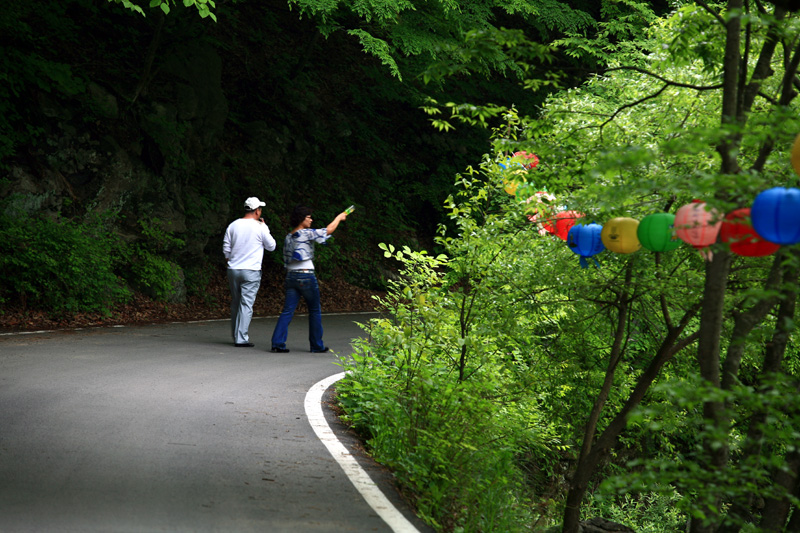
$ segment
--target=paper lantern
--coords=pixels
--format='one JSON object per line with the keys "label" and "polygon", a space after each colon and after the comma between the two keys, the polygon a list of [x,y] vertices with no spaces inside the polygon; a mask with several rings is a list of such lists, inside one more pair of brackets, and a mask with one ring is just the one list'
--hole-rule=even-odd
{"label": "paper lantern", "polygon": [[613,252],[621,254],[629,254],[635,252],[641,248],[641,244],[637,236],[637,230],[640,222],[630,217],[617,217],[610,220],[604,224],[601,234],[601,238],[603,243],[606,248]]}
{"label": "paper lantern", "polygon": [[570,230],[575,224],[578,219],[584,216],[583,214],[572,210],[559,212],[542,225],[547,232],[555,235],[561,239],[566,241]]}
{"label": "paper lantern", "polygon": [[538,157],[534,154],[530,154],[524,151],[519,151],[514,153],[512,157],[506,159],[505,163],[497,163],[505,171],[509,171],[516,176],[504,178],[503,183],[505,192],[511,195],[516,195],[520,186],[525,180],[523,176],[527,171],[534,168],[538,165],[539,161]]}
{"label": "paper lantern", "polygon": [[503,183],[504,188],[505,192],[511,195],[515,195],[518,189],[524,182],[524,175],[526,171],[522,169],[518,169],[510,172],[511,176],[504,178]]}
{"label": "paper lantern", "polygon": [[792,188],[775,187],[764,191],[757,195],[753,203],[750,216],[752,225],[758,235],[768,241],[782,245],[789,245],[800,242],[800,189]]}
{"label": "paper lantern", "polygon": [[731,251],[738,255],[749,257],[758,257],[770,255],[779,249],[780,245],[765,240],[758,236],[749,221],[751,210],[750,208],[741,208],[728,213],[723,221],[720,232],[720,241],[729,243]]}
{"label": "paper lantern", "polygon": [[529,219],[539,212],[540,208],[546,210],[548,206],[551,206],[556,199],[555,195],[545,191],[538,191],[526,199],[526,204],[534,203],[534,206],[528,209],[530,215],[528,215]]}
{"label": "paper lantern", "polygon": [[[533,223],[539,223],[548,217],[554,208],[552,204],[556,199],[554,195],[544,191],[539,191],[526,199],[526,204],[534,204],[526,208],[526,216],[529,221]],[[540,223],[538,232],[541,236],[548,232]]]}
{"label": "paper lantern", "polygon": [[698,249],[705,248],[716,242],[722,223],[722,218],[716,209],[707,210],[704,202],[696,200],[691,203],[679,208],[675,215],[674,227],[677,237]]}
{"label": "paper lantern", "polygon": [[[588,267],[586,259],[594,256],[602,252],[605,248],[602,241],[601,234],[603,227],[595,223],[583,225],[576,225],[571,228],[568,233],[567,244],[572,251],[580,256],[580,263],[582,268]],[[599,265],[595,258],[595,265]]]}
{"label": "paper lantern", "polygon": [[523,151],[519,151],[514,153],[514,159],[518,161],[527,169],[532,169],[536,167],[539,162],[539,158],[534,154]]}
{"label": "paper lantern", "polygon": [[642,246],[648,250],[656,252],[665,252],[674,250],[681,246],[683,241],[679,240],[675,235],[674,226],[675,215],[670,213],[663,212],[645,216],[640,222],[637,229],[637,236]]}

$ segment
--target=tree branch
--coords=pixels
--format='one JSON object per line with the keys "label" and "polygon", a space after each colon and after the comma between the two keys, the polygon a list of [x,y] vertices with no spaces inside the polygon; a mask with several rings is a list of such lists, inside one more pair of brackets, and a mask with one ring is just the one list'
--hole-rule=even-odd
{"label": "tree branch", "polygon": [[695,3],[703,8],[716,19],[721,25],[725,26],[726,22],[722,16],[718,12],[714,10],[703,0],[696,0]]}
{"label": "tree branch", "polygon": [[724,84],[718,84],[705,86],[697,85],[674,81],[642,68],[633,66],[621,66],[607,69],[604,73],[620,70],[630,70],[644,74],[663,82],[669,86],[673,86],[692,89],[700,91],[713,90],[722,88]]}

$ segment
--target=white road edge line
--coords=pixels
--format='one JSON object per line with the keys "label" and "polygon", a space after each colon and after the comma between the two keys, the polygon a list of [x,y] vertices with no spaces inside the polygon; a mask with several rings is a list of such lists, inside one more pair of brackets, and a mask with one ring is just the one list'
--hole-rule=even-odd
{"label": "white road edge line", "polygon": [[331,385],[344,377],[346,373],[342,372],[331,376],[315,384],[307,393],[305,399],[305,409],[309,422],[320,440],[343,469],[350,480],[366,501],[385,522],[397,533],[419,533],[418,529],[390,502],[335,435],[326,420],[322,409],[322,398],[325,392]]}

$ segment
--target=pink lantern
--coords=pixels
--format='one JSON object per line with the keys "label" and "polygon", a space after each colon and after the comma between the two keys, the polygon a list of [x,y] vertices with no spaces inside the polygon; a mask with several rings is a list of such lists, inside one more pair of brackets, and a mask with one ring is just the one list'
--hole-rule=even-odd
{"label": "pink lantern", "polygon": [[[553,194],[543,191],[539,191],[525,200],[527,204],[533,204],[533,206],[527,208],[525,212],[529,213],[526,216],[529,221],[533,223],[540,223],[551,215],[553,208],[552,202],[556,199]],[[539,235],[545,235],[548,231],[541,223],[539,229]]]}
{"label": "pink lantern", "polygon": [[711,260],[713,256],[710,251],[703,250],[716,242],[722,223],[722,217],[716,209],[706,210],[707,203],[698,200],[679,208],[675,215],[674,225],[676,236],[699,250],[706,259]]}

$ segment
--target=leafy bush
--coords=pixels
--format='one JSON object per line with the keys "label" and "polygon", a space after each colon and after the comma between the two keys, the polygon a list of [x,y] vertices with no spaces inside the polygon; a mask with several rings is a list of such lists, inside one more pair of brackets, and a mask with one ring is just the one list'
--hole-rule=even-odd
{"label": "leafy bush", "polygon": [[129,301],[132,295],[129,285],[138,288],[156,300],[175,301],[185,297],[183,287],[184,275],[182,269],[168,258],[171,251],[182,246],[184,242],[158,227],[158,220],[141,221],[143,239],[128,245],[112,229],[113,218],[106,216],[91,216],[84,220],[71,220],[57,216],[48,218],[41,213],[32,214],[9,207],[0,216],[0,269],[4,273],[0,285],[0,304],[13,303],[28,309],[39,309],[58,314],[93,312],[109,315],[116,305]]}
{"label": "leafy bush", "polygon": [[0,285],[0,303],[15,300],[24,307],[36,307],[57,313],[94,312],[109,314],[114,305],[130,298],[131,293],[114,271],[116,252],[121,244],[119,238],[110,231],[106,220],[98,217],[79,222],[58,218],[53,220],[37,215],[2,213],[0,217],[0,271],[4,272]]}
{"label": "leafy bush", "polygon": [[0,31],[6,38],[0,63],[0,71],[3,82],[0,86],[0,161],[4,161],[18,151],[19,147],[29,145],[43,132],[37,120],[31,118],[31,106],[21,101],[24,94],[58,94],[74,96],[85,91],[85,81],[69,64],[48,59],[47,43],[40,38],[43,34],[51,37],[77,34],[68,17],[63,16],[68,3],[51,4],[45,9],[33,2],[24,2],[6,6],[0,19]]}
{"label": "leafy bush", "polygon": [[583,511],[586,516],[600,516],[618,523],[627,525],[639,533],[672,533],[685,530],[687,518],[676,505],[681,499],[680,495],[670,489],[666,492],[656,492],[635,496],[627,494],[615,499],[607,498],[597,498],[590,502]]}
{"label": "leafy bush", "polygon": [[[518,457],[535,457],[543,466],[560,446],[555,427],[537,408],[539,389],[533,385],[535,356],[531,352],[530,335],[511,320],[506,320],[498,330],[490,327],[509,307],[496,298],[494,288],[473,291],[455,286],[442,271],[448,258],[382,245],[385,254],[403,262],[403,282],[390,282],[391,289],[382,303],[391,318],[374,319],[367,328],[371,341],[358,343],[351,360],[343,362],[351,374],[338,384],[339,399],[352,425],[366,434],[375,458],[393,468],[400,482],[414,495],[417,512],[437,529],[449,531],[520,531],[535,522],[532,502],[537,496]],[[473,282],[485,272],[475,263]],[[448,273],[460,270],[458,265],[449,264]],[[460,279],[455,285],[475,286]]]}
{"label": "leafy bush", "polygon": [[183,296],[182,284],[184,277],[183,272],[178,265],[140,246],[135,246],[133,252],[133,257],[130,267],[130,271],[132,275],[132,282],[156,300],[163,301],[180,301]]}
{"label": "leafy bush", "polygon": [[126,276],[130,283],[158,301],[177,302],[181,301],[185,298],[184,281],[184,274],[180,266],[166,257],[176,250],[180,250],[184,245],[184,241],[176,237],[169,231],[164,228],[161,221],[156,218],[139,220],[142,233],[142,239],[124,249],[121,254],[127,265],[125,270]]}

